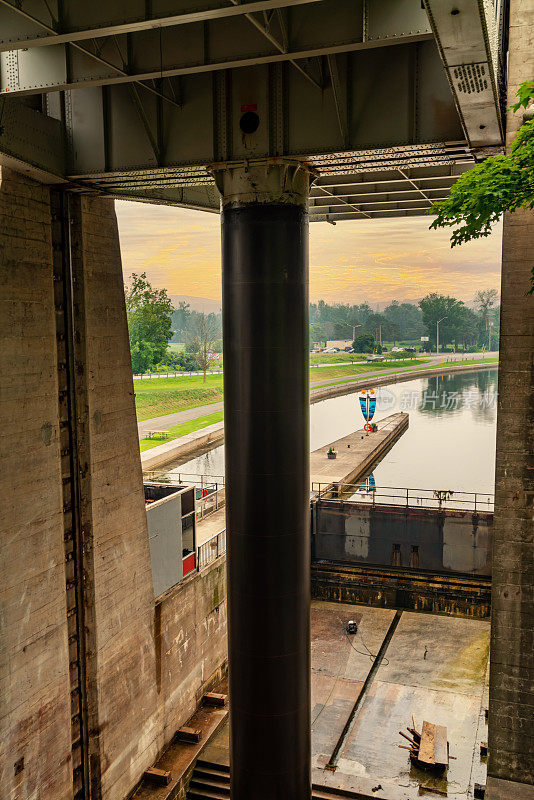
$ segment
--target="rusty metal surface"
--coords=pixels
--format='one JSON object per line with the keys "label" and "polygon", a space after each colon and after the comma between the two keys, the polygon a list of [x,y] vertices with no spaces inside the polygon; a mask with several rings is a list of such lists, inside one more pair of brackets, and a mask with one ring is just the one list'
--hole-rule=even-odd
{"label": "rusty metal surface", "polygon": [[463,576],[437,575],[433,573],[407,572],[401,569],[337,564],[317,563],[312,565],[312,598],[319,600],[358,604],[391,609],[404,609],[430,613],[486,619],[490,617],[491,597],[491,580],[484,578],[467,578]]}

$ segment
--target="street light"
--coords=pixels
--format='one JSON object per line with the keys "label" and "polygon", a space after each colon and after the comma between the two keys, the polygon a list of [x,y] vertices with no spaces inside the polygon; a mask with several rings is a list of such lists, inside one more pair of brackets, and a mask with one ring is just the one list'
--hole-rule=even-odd
{"label": "street light", "polygon": [[446,315],[436,322],[436,355],[439,355],[439,325],[442,321],[448,317],[448,315]]}
{"label": "street light", "polygon": [[[436,355],[439,355],[439,325],[442,321],[448,317],[448,314],[446,315],[436,322]],[[451,304],[450,308],[456,304],[460,302],[461,301],[456,300]]]}
{"label": "street light", "polygon": [[491,352],[491,327],[493,326],[493,322],[491,321],[490,320],[488,327],[488,352]]}
{"label": "street light", "polygon": [[353,343],[355,339],[355,329],[358,327],[360,327],[364,324],[358,324],[352,325],[349,323],[344,323],[350,327],[352,327],[353,335]]}

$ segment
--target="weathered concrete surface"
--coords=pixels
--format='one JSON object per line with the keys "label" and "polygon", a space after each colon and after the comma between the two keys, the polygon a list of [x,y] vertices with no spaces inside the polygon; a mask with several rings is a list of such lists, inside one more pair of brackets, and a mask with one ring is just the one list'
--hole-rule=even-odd
{"label": "weathered concrete surface", "polygon": [[[384,454],[388,451],[407,428],[409,416],[406,412],[399,412],[379,421],[377,432],[366,435],[365,431],[359,430],[314,451],[310,454],[310,480],[312,484],[321,483],[324,490],[330,483],[357,483]],[[327,452],[331,446],[338,452],[336,459],[328,459]]]}
{"label": "weathered concrete surface", "polygon": [[[499,788],[499,780],[534,784],[534,461],[534,298],[526,294],[530,288],[534,248],[534,210],[504,215],[503,235],[501,333],[501,357],[499,378],[493,566],[492,631],[490,686],[489,756],[488,773],[492,779],[488,786],[487,800],[510,796],[508,783]],[[530,0],[510,0],[510,41],[508,71],[508,105],[512,104],[519,83],[531,79],[534,72],[534,6]],[[522,122],[522,111],[515,115],[508,112],[508,144]],[[526,797],[527,788],[520,788],[518,796]]]}
{"label": "weathered concrete surface", "polygon": [[49,194],[47,188],[0,166],[0,417],[0,684],[0,797],[6,800],[24,800],[31,797],[66,798],[72,795],[70,707],[61,480],[59,451],[56,331],[53,310],[54,305]]}
{"label": "weathered concrete surface", "polygon": [[[335,603],[313,602],[311,612],[312,654],[312,778],[314,785],[359,792],[358,797],[398,800],[416,800],[438,796],[420,786],[447,790],[446,796],[473,799],[473,782],[485,782],[485,765],[479,754],[479,746],[486,736],[484,714],[490,625],[488,621],[476,621],[404,612],[369,691],[363,701],[354,726],[342,750],[336,772],[324,771],[323,766],[330,757],[372,665],[371,654],[377,653],[394,616],[394,611]],[[424,719],[446,725],[452,757],[446,783],[411,767],[408,752],[398,747],[402,740],[398,733],[410,725],[413,712],[420,727]],[[228,765],[228,726],[225,722],[203,752],[202,759]],[[359,632],[348,641],[344,629],[350,618],[358,622]]]}
{"label": "weathered concrete surface", "polygon": [[[226,595],[224,558],[195,574],[154,602],[117,226],[112,201],[94,197],[70,197],[75,330],[74,341],[76,414],[70,420],[78,445],[81,532],[83,548],[83,594],[90,774],[94,796],[100,800],[123,800],[162,751],[174,733],[193,713],[205,687],[218,677],[226,661]],[[69,663],[67,603],[72,604],[72,589],[67,590],[66,535],[61,463],[69,453],[60,454],[58,372],[66,367],[58,362],[56,316],[54,282],[50,190],[3,169],[0,187],[0,456],[0,599],[1,603],[0,696],[0,798],[8,800],[68,800],[73,794],[73,760],[71,756],[71,691]]]}
{"label": "weathered concrete surface", "polygon": [[226,568],[224,555],[215,561],[199,573],[194,573],[157,600],[155,608],[155,688],[157,692],[157,707],[160,717],[158,735],[158,748],[159,752],[168,744],[174,733],[196,710],[204,693],[219,679],[227,661]]}
{"label": "weathered concrete surface", "polygon": [[[97,719],[92,745],[101,765],[101,790],[103,800],[122,800],[156,758],[176,730],[194,712],[202,684],[210,679],[225,659],[225,636],[226,630],[224,569],[217,565],[201,577],[195,575],[168,593],[154,606],[146,516],[138,442],[118,234],[113,203],[101,198],[80,198],[73,237],[77,255],[78,285],[84,289],[77,302],[84,305],[84,328],[79,337],[84,344],[82,392],[85,396],[88,431],[85,445],[89,469],[83,491],[86,536],[92,535],[88,550],[92,557],[94,595],[93,618],[96,657],[92,676],[96,689],[93,719]],[[91,583],[90,562],[85,566]]]}
{"label": "weathered concrete surface", "polygon": [[493,514],[459,510],[442,510],[414,506],[388,505],[334,499],[317,501],[314,509],[312,534],[313,556],[317,560],[401,567],[406,570],[412,569],[491,576],[491,539]]}
{"label": "weathered concrete surface", "polygon": [[119,241],[113,201],[94,197],[71,198],[75,323],[77,343],[76,362],[78,417],[78,444],[81,473],[82,522],[84,541],[85,600],[88,655],[87,664],[90,737],[91,781],[104,798],[122,798],[135,783],[142,771],[158,751],[156,668],[152,582],[146,518],[138,444]]}

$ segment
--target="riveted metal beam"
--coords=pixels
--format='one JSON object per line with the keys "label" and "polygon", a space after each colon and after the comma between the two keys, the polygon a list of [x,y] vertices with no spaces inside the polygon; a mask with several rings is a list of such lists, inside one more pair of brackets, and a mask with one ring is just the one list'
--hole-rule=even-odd
{"label": "riveted metal beam", "polygon": [[[104,4],[92,3],[94,24],[86,24],[82,27],[76,25],[74,20],[69,22],[63,21],[62,32],[37,17],[27,12],[10,0],[0,0],[3,11],[0,15],[0,31],[6,31],[0,40],[0,51],[13,50],[32,47],[41,47],[64,43],[70,43],[149,30],[233,17],[258,12],[323,2],[325,0],[244,0],[229,6],[227,0],[221,0],[204,9],[185,11],[178,9],[172,14],[152,14],[140,19],[135,17],[120,22],[98,21],[98,17],[109,15],[109,3]],[[26,24],[21,26],[18,36],[10,31],[14,26],[1,25],[7,14],[19,15]],[[65,11],[69,12],[68,5]]]}

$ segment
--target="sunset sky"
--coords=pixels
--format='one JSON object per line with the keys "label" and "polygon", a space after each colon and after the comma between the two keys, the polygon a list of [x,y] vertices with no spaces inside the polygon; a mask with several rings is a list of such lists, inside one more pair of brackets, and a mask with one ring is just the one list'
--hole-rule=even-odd
{"label": "sunset sky", "polygon": [[[326,223],[310,224],[310,298],[314,301],[323,299],[329,302],[358,303],[366,301],[376,304],[394,300],[416,300],[432,291],[452,295],[466,301],[471,300],[477,290],[491,287],[500,288],[501,227],[497,227],[490,237],[450,250],[449,231],[429,231],[430,217],[337,222],[335,227]],[[170,295],[188,295],[216,300],[221,298],[220,232],[219,215],[185,209],[119,201],[116,203],[125,279],[133,272],[145,272],[154,286],[167,288]]]}

